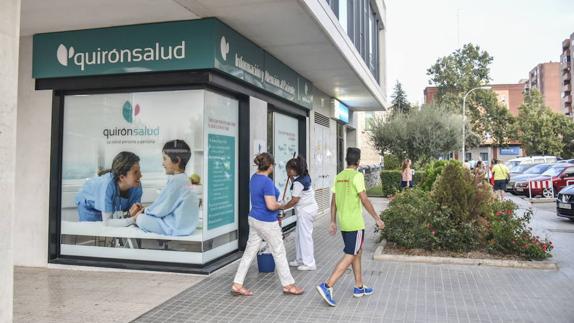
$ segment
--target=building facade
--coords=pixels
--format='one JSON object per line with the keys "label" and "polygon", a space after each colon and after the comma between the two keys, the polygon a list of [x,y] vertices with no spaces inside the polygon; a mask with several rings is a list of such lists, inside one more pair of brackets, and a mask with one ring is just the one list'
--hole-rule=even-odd
{"label": "building facade", "polygon": [[530,71],[524,89],[526,94],[533,89],[537,89],[543,97],[545,105],[550,108],[553,112],[562,113],[562,109],[561,94],[562,90],[560,74],[561,76],[561,63],[554,62],[545,63],[539,64]]}
{"label": "building facade", "polygon": [[356,113],[357,117],[357,147],[361,148],[362,154],[361,164],[365,166],[376,167],[382,165],[383,159],[380,153],[375,147],[370,137],[368,132],[370,123],[373,118],[384,118],[385,111],[362,111]]}
{"label": "building facade", "polygon": [[[490,84],[491,90],[497,95],[499,103],[505,105],[513,116],[517,116],[519,107],[524,103],[524,97],[523,93],[525,86],[523,83],[518,83],[516,84]],[[436,98],[438,94],[438,88],[433,86],[424,88],[424,104],[432,104]],[[462,112],[462,105],[461,110]]]}
{"label": "building facade", "polygon": [[[519,143],[511,143],[506,147],[499,147],[493,144],[492,139],[486,134],[482,142],[478,148],[467,149],[465,152],[464,160],[473,161],[480,160],[489,162],[493,159],[499,159],[503,161],[522,156],[524,153]],[[517,116],[519,108],[524,102],[524,93],[525,84],[520,83],[516,84],[490,84],[491,89],[497,96],[499,103],[505,106],[513,116]],[[438,91],[438,87],[427,87],[424,91],[425,104],[432,104],[437,97]],[[457,159],[462,155],[462,151],[454,153],[452,157]]]}
{"label": "building facade", "polygon": [[[48,5],[44,2],[11,0],[2,23],[10,31],[9,56],[1,62],[8,65],[2,81],[2,93],[13,93],[13,104],[1,107],[6,120],[14,119],[14,125],[1,124],[1,133],[15,135],[2,146],[2,165],[7,175],[2,177],[3,199],[13,226],[2,226],[0,247],[4,260],[0,273],[10,273],[12,265],[45,267],[50,263],[171,271],[208,273],[236,259],[247,238],[249,203],[248,181],[254,170],[252,159],[258,152],[273,152],[277,165],[273,179],[282,192],[286,184],[285,162],[298,154],[307,157],[321,211],[328,210],[331,183],[344,161],[345,147],[358,145],[358,111],[378,111],[385,108],[385,7],[383,1],[337,1],[315,0],[287,1],[209,1],[145,2],[132,0],[79,3],[70,0]],[[166,178],[161,167],[161,145],[173,139],[183,140],[190,145],[191,156],[185,174],[196,179],[191,187],[200,202],[191,206],[189,214],[198,220],[194,232],[182,236],[145,232],[135,227],[110,227],[99,221],[82,221],[78,215],[78,193],[123,150],[140,156],[142,203],[150,205],[165,186]],[[2,297],[0,322],[10,320],[11,297]],[[297,221],[292,210],[283,224],[290,227]],[[11,278],[4,278],[5,286],[12,285]]]}
{"label": "building facade", "polygon": [[574,62],[572,59],[572,53],[574,53],[574,33],[572,33],[569,38],[566,38],[562,43],[562,53],[560,57],[560,61],[561,99],[561,106],[562,112],[571,117],[574,118],[572,99],[572,80],[574,77]]}

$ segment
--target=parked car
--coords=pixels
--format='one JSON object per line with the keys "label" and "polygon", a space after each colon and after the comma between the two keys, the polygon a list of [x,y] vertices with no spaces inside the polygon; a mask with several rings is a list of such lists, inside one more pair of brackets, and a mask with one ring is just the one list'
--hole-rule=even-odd
{"label": "parked car", "polygon": [[509,160],[504,164],[510,169],[516,165],[525,164],[531,164],[550,163],[554,163],[559,159],[555,156],[530,156],[526,157],[521,157]]}
{"label": "parked car", "polygon": [[510,175],[517,175],[522,174],[528,171],[528,169],[529,169],[539,164],[519,164],[510,169]]}
{"label": "parked car", "polygon": [[522,174],[510,174],[510,180],[507,184],[506,190],[515,194],[521,194],[525,193],[521,190],[515,190],[515,182],[521,182],[528,181],[529,179],[538,177],[548,169],[554,165],[552,164],[536,164],[529,168]]}
{"label": "parked car", "polygon": [[556,201],[556,210],[557,216],[567,218],[574,222],[574,185],[570,185],[563,188],[558,194]]}
{"label": "parked car", "polygon": [[574,164],[574,159],[562,159],[564,160],[560,160],[555,163],[567,163]]}
{"label": "parked car", "polygon": [[[559,163],[549,168],[543,173],[540,176],[532,178],[528,180],[521,180],[520,182],[516,182],[514,186],[516,192],[524,194],[531,194],[532,197],[538,196],[553,197],[563,188],[571,184],[574,184],[574,165],[566,163]],[[532,184],[529,189],[530,182]]]}

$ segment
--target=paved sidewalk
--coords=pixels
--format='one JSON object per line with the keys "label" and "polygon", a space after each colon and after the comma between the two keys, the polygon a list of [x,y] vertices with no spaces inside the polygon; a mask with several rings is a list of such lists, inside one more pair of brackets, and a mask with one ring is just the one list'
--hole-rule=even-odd
{"label": "paved sidewalk", "polygon": [[[374,223],[369,217],[365,252],[363,259],[364,283],[375,288],[375,295],[358,299],[352,298],[353,276],[349,270],[335,287],[336,308],[328,307],[317,294],[313,287],[327,278],[342,253],[341,235],[331,236],[326,233],[328,219],[325,215],[315,223],[314,239],[318,270],[314,272],[304,272],[292,271],[297,283],[307,289],[303,296],[282,296],[280,283],[275,274],[259,274],[254,263],[247,277],[246,286],[256,294],[252,297],[232,297],[229,291],[238,263],[231,265],[183,292],[137,319],[136,322],[340,322],[568,322],[574,322],[574,278],[561,271],[549,271],[471,266],[412,264],[393,262],[380,262],[372,260],[378,237],[373,233]],[[294,255],[293,237],[288,237],[286,241],[289,257]],[[375,208],[381,211],[384,201],[377,198]],[[571,247],[573,240],[567,240]]]}
{"label": "paved sidewalk", "polygon": [[61,267],[67,269],[15,267],[14,323],[25,322],[60,323],[67,322],[80,323],[128,322],[204,279],[204,276],[130,271],[123,271],[112,269]]}

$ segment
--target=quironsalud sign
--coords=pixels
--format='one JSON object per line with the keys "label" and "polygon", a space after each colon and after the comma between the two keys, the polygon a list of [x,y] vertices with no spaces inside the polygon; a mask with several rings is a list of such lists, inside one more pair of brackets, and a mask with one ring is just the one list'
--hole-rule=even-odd
{"label": "quironsalud sign", "polygon": [[61,32],[36,34],[33,40],[33,77],[37,79],[134,73],[205,69],[216,69],[304,107],[311,108],[313,100],[312,86],[310,82],[261,48],[216,18],[207,18],[194,20],[135,25]]}

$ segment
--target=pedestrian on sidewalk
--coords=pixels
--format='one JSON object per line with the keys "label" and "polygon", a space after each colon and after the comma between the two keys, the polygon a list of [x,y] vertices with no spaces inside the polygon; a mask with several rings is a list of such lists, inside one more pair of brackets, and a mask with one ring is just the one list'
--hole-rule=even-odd
{"label": "pedestrian on sidewalk", "polygon": [[353,297],[360,297],[373,294],[373,289],[363,285],[361,267],[361,256],[364,243],[365,222],[362,213],[363,205],[373,218],[380,229],[384,229],[384,223],[375,211],[366,194],[363,174],[357,171],[360,160],[361,149],[349,147],[346,153],[347,168],[337,175],[332,190],[330,234],[335,235],[338,223],[344,243],[344,255],[340,260],[328,280],[315,288],[330,307],[336,305],[333,295],[333,287],[349,266],[352,266],[355,282]]}
{"label": "pedestrian on sidewalk", "polygon": [[478,185],[484,185],[487,179],[486,176],[487,173],[486,168],[484,164],[481,160],[479,160],[476,165],[473,171],[473,175],[475,176],[475,183]]}
{"label": "pedestrian on sidewalk", "polygon": [[494,178],[494,191],[499,200],[503,200],[506,187],[508,182],[510,178],[510,172],[506,166],[498,160],[495,160],[495,164],[493,168]]}
{"label": "pedestrian on sidewalk", "polygon": [[288,161],[286,165],[287,173],[292,182],[291,189],[291,200],[283,206],[286,210],[295,207],[297,218],[297,223],[295,233],[296,259],[290,262],[289,265],[303,271],[310,270],[316,270],[316,264],[314,256],[314,247],[312,234],[313,232],[313,223],[318,211],[318,205],[315,199],[314,191],[311,184],[311,178],[308,171],[306,161],[301,155]]}
{"label": "pedestrian on sidewalk", "polygon": [[258,252],[263,239],[269,244],[277,270],[283,289],[284,294],[298,295],[303,294],[304,289],[296,286],[288,265],[286,253],[282,237],[282,230],[278,223],[278,211],[285,208],[276,201],[279,196],[279,191],[275,186],[269,176],[273,171],[275,163],[273,156],[265,152],[256,156],[254,161],[257,166],[257,171],[251,178],[249,186],[251,201],[251,208],[248,219],[249,227],[249,236],[246,247],[238,268],[231,290],[232,295],[253,296],[252,292],[243,286],[246,274],[253,260],[256,256]]}
{"label": "pedestrian on sidewalk", "polygon": [[403,190],[407,188],[413,188],[414,184],[413,183],[413,171],[411,167],[412,163],[410,159],[405,159],[402,164],[401,183],[401,187]]}
{"label": "pedestrian on sidewalk", "polygon": [[494,188],[494,177],[493,168],[495,164],[495,159],[492,159],[489,166],[489,181],[492,187],[493,186]]}

